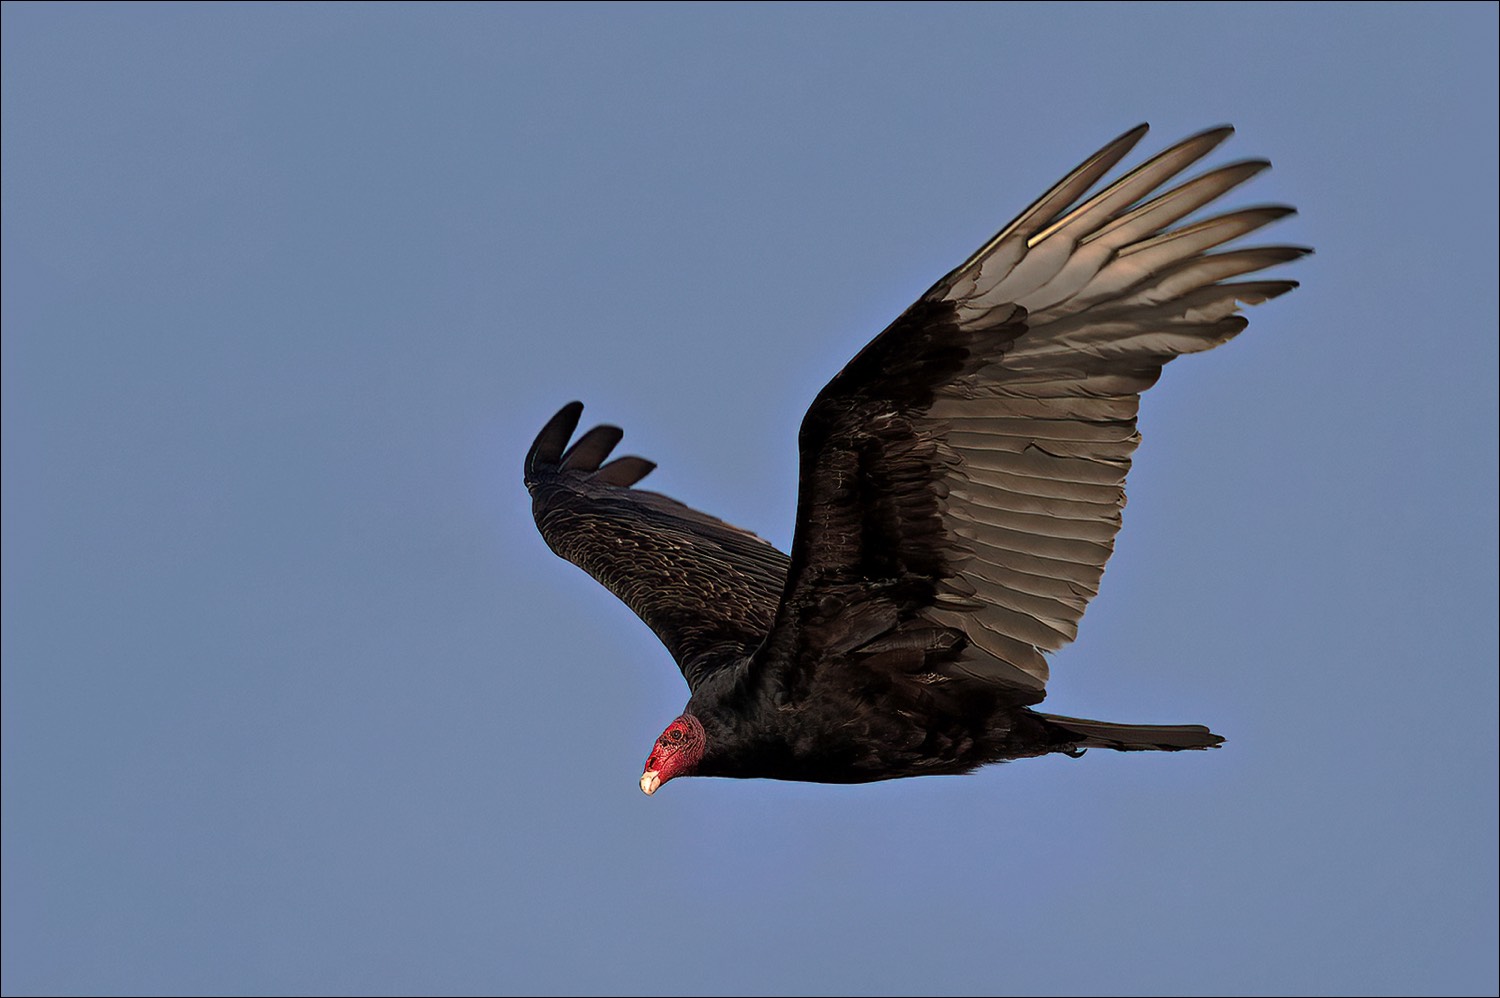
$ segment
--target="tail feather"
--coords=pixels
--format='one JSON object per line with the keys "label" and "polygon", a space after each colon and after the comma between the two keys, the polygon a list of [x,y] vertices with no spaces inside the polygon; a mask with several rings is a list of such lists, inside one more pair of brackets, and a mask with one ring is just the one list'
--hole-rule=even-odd
{"label": "tail feather", "polygon": [[1120,751],[1173,751],[1215,748],[1226,740],[1202,725],[1147,725],[1114,723],[1044,714],[1040,716],[1076,749],[1105,748]]}

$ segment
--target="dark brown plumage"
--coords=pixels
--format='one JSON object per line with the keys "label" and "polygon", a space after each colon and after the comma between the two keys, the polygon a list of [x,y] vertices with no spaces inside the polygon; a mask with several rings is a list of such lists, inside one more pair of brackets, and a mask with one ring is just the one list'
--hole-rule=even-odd
{"label": "dark brown plumage", "polygon": [[1228,137],[1229,127],[1208,130],[1167,150],[1085,200],[1085,195],[1146,133],[1143,124],[1103,147],[908,309],[820,391],[803,420],[797,526],[790,558],[747,532],[634,485],[655,466],[635,456],[604,463],[623,433],[597,426],[568,447],[583,407],[575,401],[559,411],[538,434],[524,465],[538,527],[552,550],[591,573],[650,625],[676,659],[692,691],[688,707],[658,738],[641,781],[648,794],[676,775],[709,775],[845,782],[967,771],[988,762],[1096,747],[1127,750],[1207,749],[1223,741],[1202,726],[1125,725],[1044,714],[1029,709],[1045,697],[1046,654],[1070,641],[1099,582],[1119,527],[1139,399],[1171,358],[1224,343],[1246,326],[1237,310],[1294,289],[1287,280],[1229,281],[1309,252],[1289,245],[1207,252],[1292,212],[1282,205],[1243,209],[1168,228],[1270,165],[1254,160],[1214,169],[1158,195],[1161,187]]}

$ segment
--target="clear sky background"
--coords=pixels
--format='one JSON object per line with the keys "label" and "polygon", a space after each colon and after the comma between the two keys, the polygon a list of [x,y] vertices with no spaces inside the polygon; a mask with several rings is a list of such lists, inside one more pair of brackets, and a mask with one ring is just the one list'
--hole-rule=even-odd
{"label": "clear sky background", "polygon": [[[5,4],[3,25],[4,625],[3,990],[19,993],[1487,993],[1496,991],[1497,617],[1496,5],[1467,5],[119,6]],[[647,628],[537,537],[519,475],[524,448],[558,405],[577,397],[660,466],[649,485],[789,545],[799,419],[818,387],[899,311],[1082,157],[1141,119],[1154,125],[1143,152],[1226,120],[1240,129],[1212,162],[1266,155],[1277,164],[1230,203],[1290,202],[1303,210],[1268,237],[1317,247],[1286,271],[1303,289],[1253,312],[1250,330],[1228,347],[1174,364],[1146,400],[1124,534],[1078,642],[1055,657],[1049,709],[1119,721],[1207,722],[1230,739],[1220,752],[1027,760],[966,776],[848,787],[685,779],[646,799],[636,783],[651,741],[687,698],[680,676]]]}

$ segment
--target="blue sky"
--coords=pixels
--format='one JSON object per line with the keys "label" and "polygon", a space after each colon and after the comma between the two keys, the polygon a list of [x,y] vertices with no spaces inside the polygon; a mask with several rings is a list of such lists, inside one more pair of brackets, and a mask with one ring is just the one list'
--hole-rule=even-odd
{"label": "blue sky", "polygon": [[[6,3],[3,16],[3,988],[8,993],[1398,993],[1493,994],[1496,988],[1497,630],[1496,6],[1492,5],[110,6]],[[535,535],[520,460],[542,421],[573,397],[660,465],[649,485],[789,545],[799,417],[818,388],[874,333],[1079,159],[1142,119],[1147,152],[1220,121],[1240,129],[1213,161],[1265,155],[1277,164],[1231,203],[1290,202],[1303,210],[1270,237],[1318,248],[1288,270],[1304,287],[1253,312],[1250,330],[1226,348],[1174,364],[1145,401],[1124,533],[1078,642],[1054,657],[1050,710],[1127,721],[1208,723],[1230,740],[1213,754],[1033,759],[960,777],[841,787],[688,779],[647,800],[635,786],[650,742],[686,701],[682,680],[649,630]]]}

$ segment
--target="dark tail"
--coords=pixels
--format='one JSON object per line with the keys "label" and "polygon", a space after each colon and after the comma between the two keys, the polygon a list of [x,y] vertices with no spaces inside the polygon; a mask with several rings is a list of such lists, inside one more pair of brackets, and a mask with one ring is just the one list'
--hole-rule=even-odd
{"label": "dark tail", "polygon": [[1044,714],[1039,715],[1057,735],[1074,749],[1105,748],[1120,751],[1175,751],[1214,748],[1224,742],[1224,738],[1199,725],[1150,725],[1122,724]]}

